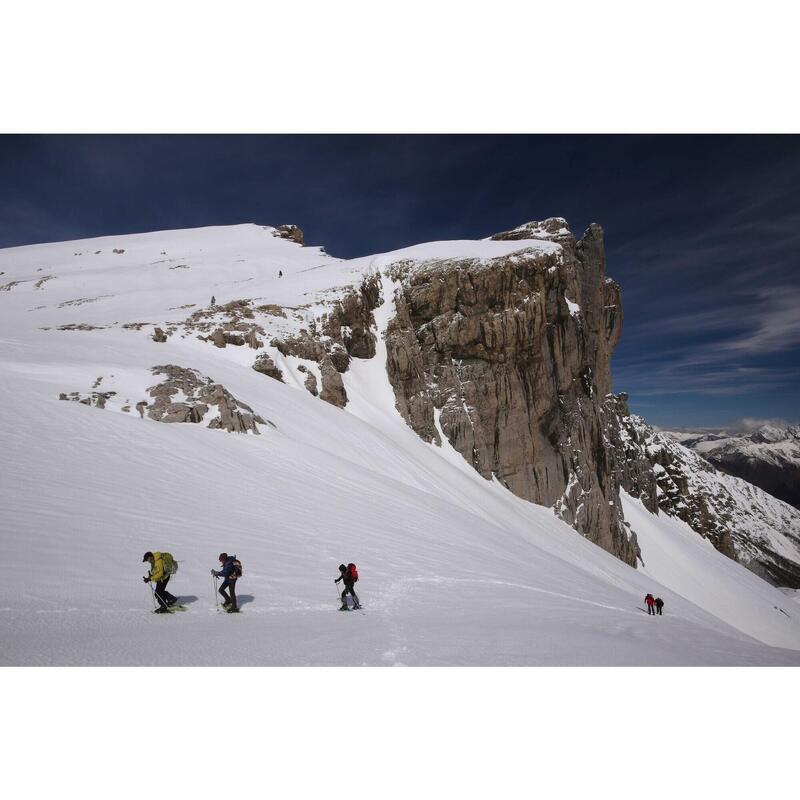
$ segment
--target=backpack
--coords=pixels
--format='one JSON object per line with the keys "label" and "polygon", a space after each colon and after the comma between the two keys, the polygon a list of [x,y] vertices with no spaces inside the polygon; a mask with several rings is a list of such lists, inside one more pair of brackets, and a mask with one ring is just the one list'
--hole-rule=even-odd
{"label": "backpack", "polygon": [[178,570],[178,563],[169,552],[165,552],[161,554],[163,563],[164,575],[172,577],[171,576],[175,575]]}
{"label": "backpack", "polygon": [[358,581],[358,573],[356,565],[353,563],[347,564],[347,574],[350,579],[354,583]]}
{"label": "backpack", "polygon": [[238,579],[243,576],[243,570],[242,566],[241,561],[234,557],[233,564],[233,569],[232,576]]}

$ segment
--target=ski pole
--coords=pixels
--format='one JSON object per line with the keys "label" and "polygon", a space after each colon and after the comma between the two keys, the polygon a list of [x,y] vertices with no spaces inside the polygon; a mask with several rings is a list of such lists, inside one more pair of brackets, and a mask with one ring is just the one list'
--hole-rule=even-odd
{"label": "ski pole", "polygon": [[151,589],[151,593],[154,606],[154,611],[157,607],[157,605],[155,596],[155,592],[151,582],[148,582],[149,589],[150,587]]}
{"label": "ski pole", "polygon": [[218,610],[219,605],[218,601],[217,590],[217,576],[214,575],[212,570],[212,590],[214,595],[215,609]]}

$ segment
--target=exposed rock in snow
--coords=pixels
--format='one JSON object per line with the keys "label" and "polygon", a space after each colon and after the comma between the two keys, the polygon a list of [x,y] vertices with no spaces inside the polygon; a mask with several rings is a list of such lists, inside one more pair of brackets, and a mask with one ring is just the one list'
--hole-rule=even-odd
{"label": "exposed rock in snow", "polygon": [[[208,427],[221,429],[231,432],[245,433],[249,431],[259,434],[257,424],[265,422],[251,407],[233,397],[223,386],[200,374],[197,370],[171,365],[154,366],[151,371],[155,375],[165,375],[166,379],[148,390],[149,396],[155,399],[147,407],[148,416],[157,422],[200,423],[212,406],[216,406],[219,415],[210,420]],[[180,394],[183,399],[175,401]]]}
{"label": "exposed rock in snow", "polygon": [[544,239],[559,242],[568,242],[573,238],[566,219],[559,217],[554,217],[541,221],[532,221],[519,226],[513,230],[494,234],[490,239],[498,240]]}
{"label": "exposed rock in snow", "polygon": [[308,370],[306,366],[301,364],[297,368],[298,372],[304,373],[306,375],[304,385],[307,391],[314,396],[318,396],[317,381],[316,376]]}
{"label": "exposed rock in snow", "polygon": [[264,353],[259,355],[253,365],[254,370],[267,376],[279,381],[284,382],[283,375],[281,371],[275,364],[273,360],[268,353]]}
{"label": "exposed rock in snow", "polygon": [[329,356],[324,356],[319,363],[322,379],[322,388],[319,396],[324,401],[341,408],[345,407],[347,403],[347,396],[339,370],[337,370]]}
{"label": "exposed rock in snow", "polygon": [[274,235],[279,238],[287,239],[301,245],[304,245],[304,235],[302,230],[296,225],[290,224],[278,225],[274,230]]}

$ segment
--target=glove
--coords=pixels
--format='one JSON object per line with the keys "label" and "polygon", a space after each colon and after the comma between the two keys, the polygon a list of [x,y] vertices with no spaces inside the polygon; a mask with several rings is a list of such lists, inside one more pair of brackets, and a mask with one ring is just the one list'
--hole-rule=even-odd
{"label": "glove", "polygon": [[211,573],[214,577],[218,577],[218,572],[213,569],[211,569]]}
{"label": "glove", "polygon": [[149,583],[149,577],[145,576],[143,578],[143,582],[148,583]]}

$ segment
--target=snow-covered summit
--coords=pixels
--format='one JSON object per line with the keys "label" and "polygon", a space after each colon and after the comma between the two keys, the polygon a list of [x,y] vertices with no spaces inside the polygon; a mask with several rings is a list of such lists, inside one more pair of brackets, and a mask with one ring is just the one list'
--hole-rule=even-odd
{"label": "snow-covered summit", "polygon": [[566,241],[573,237],[566,219],[559,217],[552,217],[541,221],[530,221],[505,232],[494,234],[490,239],[504,240],[536,239],[558,241]]}

